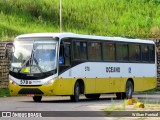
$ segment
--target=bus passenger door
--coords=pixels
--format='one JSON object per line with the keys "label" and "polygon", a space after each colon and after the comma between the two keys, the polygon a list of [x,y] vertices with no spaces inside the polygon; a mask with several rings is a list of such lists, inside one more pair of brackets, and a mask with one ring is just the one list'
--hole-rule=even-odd
{"label": "bus passenger door", "polygon": [[63,45],[62,43],[60,47],[59,58],[59,73],[58,73],[60,78],[57,85],[58,85],[58,93],[61,93],[58,95],[68,95],[72,94],[73,89],[73,85],[72,85],[73,83],[71,77],[72,77],[72,73],[70,67],[71,69],[71,46],[68,42],[67,44],[63,43]]}
{"label": "bus passenger door", "polygon": [[60,45],[59,61],[59,74],[60,74],[66,71],[67,69],[71,67],[71,46],[68,42],[67,44],[64,44]]}

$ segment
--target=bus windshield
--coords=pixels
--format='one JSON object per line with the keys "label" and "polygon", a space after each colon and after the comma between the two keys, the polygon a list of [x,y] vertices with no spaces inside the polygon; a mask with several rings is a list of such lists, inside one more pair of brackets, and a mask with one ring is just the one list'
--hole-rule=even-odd
{"label": "bus windshield", "polygon": [[27,73],[25,74],[33,73],[31,74],[38,73],[43,73],[51,71],[56,69],[56,57],[57,45],[58,43],[52,39],[52,41],[50,37],[50,41],[48,38],[39,38],[41,39],[35,38],[26,38],[22,40],[16,40],[14,44],[14,48],[15,48],[14,52],[12,56],[11,65],[10,71],[18,73]]}

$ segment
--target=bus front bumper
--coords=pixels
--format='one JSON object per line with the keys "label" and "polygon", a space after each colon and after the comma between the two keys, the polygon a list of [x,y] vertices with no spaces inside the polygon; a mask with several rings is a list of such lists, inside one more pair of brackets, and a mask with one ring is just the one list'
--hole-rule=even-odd
{"label": "bus front bumper", "polygon": [[11,82],[9,82],[9,87],[11,97],[12,96],[46,96],[63,95],[73,95],[73,87],[71,87],[72,85],[76,81],[72,80],[66,80],[56,79],[54,82],[48,85],[45,84],[41,85],[22,85],[14,84]]}
{"label": "bus front bumper", "polygon": [[18,96],[22,95],[33,96],[49,96],[56,95],[56,93],[55,93],[53,85],[48,86],[44,85],[38,86],[27,86],[13,85],[10,83],[9,84],[9,88],[11,97],[12,96]]}

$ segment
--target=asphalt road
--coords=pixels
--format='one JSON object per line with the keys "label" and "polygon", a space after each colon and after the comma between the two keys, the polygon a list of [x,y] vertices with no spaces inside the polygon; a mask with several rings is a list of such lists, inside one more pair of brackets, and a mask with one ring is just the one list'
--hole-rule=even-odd
{"label": "asphalt road", "polygon": [[[115,103],[121,103],[124,101],[122,100],[117,100],[115,99],[115,95],[109,94],[110,95],[106,94],[107,95],[102,95],[99,100],[97,100],[87,99],[83,96],[80,97],[80,101],[77,103],[71,102],[69,97],[64,97],[58,96],[49,97],[47,96],[42,98],[42,102],[39,102],[37,103],[32,100],[32,97],[23,96],[21,97],[1,97],[0,100],[0,111],[99,111],[103,109],[108,105],[111,105],[113,100],[114,100]],[[149,101],[155,102],[159,102],[160,104],[160,95],[158,94],[150,95],[144,94],[140,94],[142,95],[134,95],[134,97],[136,97],[142,100],[145,99],[146,99]],[[100,117],[89,118],[84,117],[82,118],[84,119],[85,118],[86,120],[101,119],[106,119],[106,118]],[[67,119],[71,120],[75,118],[69,117],[67,117]],[[60,118],[57,117],[53,119],[56,119],[59,120]],[[76,119],[76,120],[81,119],[83,119],[81,118],[76,118]],[[1,119],[9,119],[7,118],[0,118]],[[46,118],[48,119],[52,119],[53,118]],[[107,118],[108,119],[113,119],[111,118]],[[65,117],[61,118],[61,119],[65,119],[63,118]],[[15,119],[17,120],[17,118]],[[74,115],[74,112],[73,113]],[[66,119],[66,116],[65,118]]]}

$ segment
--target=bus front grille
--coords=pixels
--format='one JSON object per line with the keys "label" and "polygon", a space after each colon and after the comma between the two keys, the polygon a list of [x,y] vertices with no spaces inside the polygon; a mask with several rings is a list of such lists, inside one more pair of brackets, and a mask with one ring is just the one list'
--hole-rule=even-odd
{"label": "bus front grille", "polygon": [[42,91],[36,88],[23,88],[17,93],[20,94],[44,94]]}

